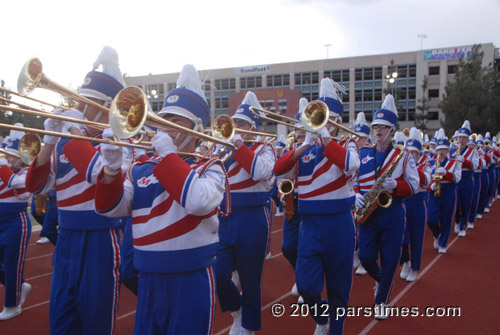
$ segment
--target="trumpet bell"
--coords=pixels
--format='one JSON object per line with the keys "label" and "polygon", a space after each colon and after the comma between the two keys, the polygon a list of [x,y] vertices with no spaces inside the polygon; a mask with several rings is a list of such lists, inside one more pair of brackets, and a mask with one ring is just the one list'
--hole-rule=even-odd
{"label": "trumpet bell", "polygon": [[308,103],[304,109],[301,116],[301,122],[305,130],[311,132],[319,132],[328,122],[329,110],[327,104],[319,100],[315,100]]}
{"label": "trumpet bell", "polygon": [[41,150],[41,139],[37,134],[33,133],[26,133],[21,139],[19,145],[18,152],[19,150],[19,155],[24,164],[30,165]]}
{"label": "trumpet bell", "polygon": [[31,57],[25,64],[21,70],[20,74],[18,78],[17,88],[18,92],[21,96],[26,96],[30,94],[38,85],[42,77],[43,73],[43,68],[42,63],[39,58]]}
{"label": "trumpet bell", "polygon": [[216,117],[212,124],[212,136],[220,140],[226,141],[230,141],[233,137],[235,133],[235,127],[233,119],[228,115],[220,115]]}
{"label": "trumpet bell", "polygon": [[115,136],[121,139],[127,139],[135,136],[143,127],[147,119],[147,105],[148,107],[147,97],[143,90],[135,86],[130,86],[121,90],[115,97],[111,105],[109,116],[109,124]]}

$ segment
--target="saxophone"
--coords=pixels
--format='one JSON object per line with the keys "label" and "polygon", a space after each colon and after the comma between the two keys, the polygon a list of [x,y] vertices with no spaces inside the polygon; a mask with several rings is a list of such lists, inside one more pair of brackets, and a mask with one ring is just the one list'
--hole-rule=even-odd
{"label": "saxophone", "polygon": [[294,208],[294,184],[292,180],[290,179],[284,179],[283,182],[282,180],[278,186],[278,191],[284,195],[285,204],[284,206],[285,212],[285,218],[290,221],[293,217],[295,209]]}
{"label": "saxophone", "polygon": [[[441,180],[443,179],[443,175],[441,174],[435,173],[434,177],[433,179],[435,183],[434,194],[435,197],[440,197],[441,191]],[[436,172],[439,167],[440,167],[440,161],[439,156],[440,155],[436,154],[436,158],[435,169]]]}
{"label": "saxophone", "polygon": [[387,191],[382,189],[382,185],[386,178],[390,177],[401,159],[404,155],[405,151],[404,147],[400,146],[395,146],[401,150],[397,157],[393,159],[393,160],[380,177],[378,178],[373,186],[364,196],[365,203],[364,203],[363,207],[357,208],[354,212],[354,221],[358,224],[363,224],[377,207],[388,208],[392,203],[392,197],[391,193]]}

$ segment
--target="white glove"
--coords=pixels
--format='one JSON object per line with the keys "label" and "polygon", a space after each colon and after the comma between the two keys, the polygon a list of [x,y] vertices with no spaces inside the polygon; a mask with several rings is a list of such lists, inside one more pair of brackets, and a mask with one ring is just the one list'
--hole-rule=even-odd
{"label": "white glove", "polygon": [[[103,157],[104,165],[110,169],[115,170],[119,169],[122,165],[123,161],[123,156],[122,147],[116,145],[104,143],[100,145],[101,155]],[[106,128],[103,132],[102,137],[106,140],[112,140],[114,136],[113,132],[110,128]]]}
{"label": "white glove", "polygon": [[391,177],[387,178],[386,178],[383,183],[382,186],[385,190],[391,191],[397,187],[397,183],[395,179]]}
{"label": "white glove", "polygon": [[[64,121],[63,132],[68,133],[70,133],[70,129],[72,128],[76,128],[77,129],[83,134],[85,130],[85,125],[81,123],[66,121]],[[62,115],[66,117],[69,117],[81,120],[85,120],[84,119],[83,113],[79,111],[76,109],[72,108],[64,112]]]}
{"label": "white glove", "polygon": [[231,140],[233,144],[237,144],[235,143],[239,140],[242,141],[243,144],[244,141],[241,135],[239,134],[235,134]]}
{"label": "white glove", "polygon": [[174,144],[172,138],[166,133],[158,133],[153,137],[152,142],[152,144],[155,151],[159,156],[164,157],[171,153],[177,153],[177,148]]}
{"label": "white glove", "polygon": [[146,155],[146,151],[144,149],[134,148],[133,149],[133,158],[132,158],[134,162],[140,157]]}
{"label": "white glove", "polygon": [[355,193],[355,205],[356,209],[358,209],[364,206],[365,203],[364,196],[359,193]]}
{"label": "white glove", "polygon": [[9,164],[6,158],[0,158],[0,166],[6,165],[9,166]]}
{"label": "white glove", "polygon": [[440,174],[444,176],[446,173],[447,172],[445,168],[441,167],[439,167],[436,171],[437,174]]}
{"label": "white glove", "polygon": [[307,132],[305,138],[303,145],[307,145],[312,146],[316,143],[318,139],[318,135],[315,134],[311,132]]}
{"label": "white glove", "polygon": [[433,192],[435,189],[435,183],[432,183],[430,187],[430,188]]}
{"label": "white glove", "polygon": [[456,157],[457,161],[461,162],[462,163],[463,163],[465,159],[464,158],[462,155],[457,155]]}
{"label": "white glove", "polygon": [[332,137],[329,131],[326,126],[322,128],[319,133],[319,137],[323,139],[331,139]]}
{"label": "white glove", "polygon": [[[51,118],[49,118],[44,121],[44,129],[48,131],[51,131],[61,133],[63,125],[63,121]],[[47,144],[52,145],[56,144],[59,139],[59,136],[45,135],[44,134],[43,143]],[[63,111],[61,108],[58,108],[54,110],[53,114],[56,115],[61,115]]]}

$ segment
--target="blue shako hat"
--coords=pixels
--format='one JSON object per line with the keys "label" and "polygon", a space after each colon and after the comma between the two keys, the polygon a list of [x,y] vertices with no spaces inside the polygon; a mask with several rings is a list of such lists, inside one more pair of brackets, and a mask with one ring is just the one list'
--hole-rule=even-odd
{"label": "blue shako hat", "polygon": [[[126,86],[122,76],[118,61],[118,56],[116,50],[108,46],[105,46],[94,63],[93,70],[87,73],[83,83],[79,89],[78,93],[83,96],[90,98],[95,98],[107,102],[111,102],[118,92]],[[102,71],[96,71],[101,64],[102,66]]]}
{"label": "blue shako hat", "polygon": [[353,130],[358,136],[363,137],[369,137],[370,133],[370,128],[366,120],[364,112],[359,112],[356,119]]}
{"label": "blue shako hat", "polygon": [[319,96],[318,100],[325,102],[329,109],[330,113],[329,117],[332,118],[332,117],[342,119],[344,106],[342,102],[339,97],[339,92],[345,93],[344,87],[337,83],[333,79],[327,78],[323,78],[320,85],[320,89]]}
{"label": "blue shako hat", "polygon": [[[242,119],[248,122],[253,125],[257,130],[260,125],[260,118],[253,114],[249,107],[254,107],[262,109],[262,107],[259,102],[254,92],[248,91],[245,96],[241,103],[237,108],[236,113],[231,117],[234,119]],[[263,113],[258,111],[254,111],[262,115]]]}
{"label": "blue shako hat", "polygon": [[406,146],[408,150],[411,150],[420,152],[422,149],[422,137],[421,133],[417,128],[413,127],[410,130],[410,136],[408,140],[406,142]]}
{"label": "blue shako hat", "polygon": [[285,148],[286,146],[285,139],[283,135],[281,135],[278,140],[276,144],[276,147],[277,149],[281,148]]}
{"label": "blue shako hat", "polygon": [[441,149],[449,149],[450,147],[450,143],[448,139],[445,135],[444,129],[442,128],[440,128],[436,136],[436,150]]}
{"label": "blue shako hat", "polygon": [[437,143],[437,137],[438,131],[436,131],[434,135],[431,139],[429,143],[430,144],[432,144],[436,145]]}
{"label": "blue shako hat", "polygon": [[458,131],[457,136],[463,136],[468,137],[471,135],[471,131],[470,122],[467,120],[465,120],[462,126]]}
{"label": "blue shako hat", "polygon": [[[11,130],[9,134],[4,140],[1,145],[1,148],[5,150],[8,154],[9,153],[16,155],[19,155],[19,146],[21,138],[25,135],[25,132],[17,130]],[[23,123],[15,123],[14,125],[18,127],[23,127]]]}
{"label": "blue shako hat", "polygon": [[490,132],[488,132],[485,134],[484,141],[485,145],[486,143],[490,143],[491,145],[491,137]]}
{"label": "blue shako hat", "polygon": [[482,147],[484,146],[484,143],[483,136],[480,134],[477,135],[476,144],[477,146]]}
{"label": "blue shako hat", "polygon": [[190,119],[195,125],[194,131],[195,130],[203,129],[208,123],[210,115],[210,110],[207,102],[205,98],[196,68],[190,64],[186,64],[182,69],[176,84],[177,84],[177,88],[170,90],[166,95],[162,109],[158,114],[158,116],[163,116],[167,114],[179,115]]}
{"label": "blue shako hat", "polygon": [[473,135],[469,136],[468,140],[467,145],[473,145],[474,147],[477,146],[476,142],[473,136],[471,136]]}
{"label": "blue shako hat", "polygon": [[398,116],[396,105],[394,98],[390,93],[385,98],[381,108],[376,111],[372,122],[372,126],[377,125],[383,125],[395,128],[397,124]]}

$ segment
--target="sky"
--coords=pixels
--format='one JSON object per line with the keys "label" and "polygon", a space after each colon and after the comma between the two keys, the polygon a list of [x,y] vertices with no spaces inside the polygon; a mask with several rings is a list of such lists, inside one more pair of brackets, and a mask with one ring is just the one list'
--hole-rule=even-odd
{"label": "sky", "polygon": [[[250,1],[228,0],[139,1],[123,0],[88,0],[79,2],[54,0],[36,0],[10,1],[0,4],[3,15],[1,22],[4,41],[0,57],[0,78],[6,82],[6,86],[16,90],[18,75],[23,65],[30,57],[37,56],[42,60],[45,75],[60,84],[74,89],[80,85],[104,45],[112,46],[118,52],[122,73],[131,76],[179,72],[184,64],[190,63],[200,70],[291,62],[411,51],[486,43],[500,47],[500,0],[256,0]],[[33,91],[32,97],[40,96],[41,89]]]}

